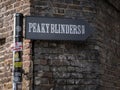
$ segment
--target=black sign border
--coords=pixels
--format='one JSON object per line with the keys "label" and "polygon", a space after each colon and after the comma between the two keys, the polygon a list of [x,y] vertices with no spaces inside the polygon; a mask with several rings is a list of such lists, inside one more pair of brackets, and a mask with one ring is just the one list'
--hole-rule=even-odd
{"label": "black sign border", "polygon": [[[88,37],[92,36],[91,35],[94,31],[94,30],[87,21],[88,20],[82,19],[78,19],[74,18],[76,19],[69,18],[65,18],[61,17],[63,18],[59,17],[61,18],[56,17],[52,17],[38,16],[25,16],[25,37],[26,39],[35,40],[40,40],[53,41],[85,41]],[[87,38],[83,38],[82,36],[82,39],[78,39],[81,37],[74,37],[76,34],[75,35],[71,34],[67,34],[67,39],[66,37],[65,39],[66,34],[50,34],[54,36],[49,36],[48,35],[49,34],[44,33],[44,35],[46,35],[49,37],[47,39],[46,36],[44,36],[42,34],[42,38],[41,39],[37,38],[28,38],[27,35],[27,29],[26,31],[27,26],[27,22],[28,20],[27,19],[31,17],[34,18],[39,18],[52,19],[57,19],[61,20],[59,19],[64,20],[69,20],[78,21],[78,20],[83,22],[87,25],[89,25],[86,27],[89,27],[89,36],[88,34]],[[58,38],[62,36],[64,36],[64,38],[62,38],[60,38],[62,39]],[[55,39],[51,39],[50,37],[54,38]],[[73,39],[70,39],[71,37]],[[69,36],[70,38],[68,39]],[[39,24],[39,21],[38,22]]]}

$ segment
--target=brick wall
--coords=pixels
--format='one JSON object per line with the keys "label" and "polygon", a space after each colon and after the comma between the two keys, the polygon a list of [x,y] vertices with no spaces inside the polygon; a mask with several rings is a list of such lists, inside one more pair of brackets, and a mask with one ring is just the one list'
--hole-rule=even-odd
{"label": "brick wall", "polygon": [[98,60],[99,62],[98,55],[99,57],[98,51],[94,49],[90,49],[85,43],[83,44],[72,42],[50,42],[35,41],[35,46],[34,53],[35,51],[34,66],[34,81],[35,87],[34,85],[34,90],[48,90],[52,89],[59,90],[96,90],[99,83],[99,65]]}
{"label": "brick wall", "polygon": [[82,18],[87,20],[95,29],[94,35],[87,40],[87,41],[82,44],[80,43],[70,42],[66,42],[62,41],[58,42],[54,41],[55,42],[45,41],[35,41],[34,44],[34,89],[37,90],[41,89],[42,90],[48,90],[52,89],[59,90],[119,90],[119,64],[120,52],[119,48],[120,42],[120,30],[119,32],[120,27],[119,16],[120,16],[118,7],[114,6],[114,4],[109,1],[111,0],[105,0],[107,1],[102,0],[96,1],[98,0],[90,0],[92,1],[86,0],[70,0],[72,1],[64,0],[49,0],[51,1],[44,0],[38,1],[40,0],[37,0],[33,2],[33,7],[31,12],[33,15],[48,16],[54,17],[75,18]]}
{"label": "brick wall", "polygon": [[120,59],[120,48],[119,50],[120,42],[120,18],[119,20],[120,15],[120,11],[117,7],[117,5],[115,6],[113,6],[114,2],[110,2],[106,0],[99,0],[97,3],[97,13],[95,21],[95,26],[97,30],[97,36],[98,38],[97,43],[98,49],[100,53],[100,70],[101,75],[100,86],[100,90],[119,90],[120,88],[120,79],[119,81],[120,73],[120,65],[119,67]]}
{"label": "brick wall", "polygon": [[[13,14],[17,12],[18,13],[22,13],[25,15],[35,15],[55,17],[74,18],[80,18],[84,19],[90,23],[95,29],[94,33],[87,41],[83,42],[76,42],[54,41],[44,41],[36,40],[32,42],[23,38],[24,39],[23,48],[23,68],[25,72],[23,75],[23,90],[31,90],[33,85],[33,90],[48,90],[52,89],[59,90],[119,90],[120,88],[120,70],[119,66],[120,52],[119,48],[120,44],[120,18],[119,20],[120,15],[119,0],[113,1],[115,0],[4,0],[0,0],[0,90],[11,90],[12,86],[12,71],[11,73],[12,65],[12,53],[9,49],[13,41]],[[34,73],[31,73],[33,69]],[[33,75],[33,80],[31,79]],[[34,54],[32,58],[32,54]]]}
{"label": "brick wall", "polygon": [[[13,15],[15,13],[23,13],[25,15],[29,15],[30,13],[30,1],[28,0],[0,0],[0,90],[12,90],[12,57],[13,59],[12,50],[11,52],[10,47],[13,42],[13,32],[14,26],[13,28],[14,24]],[[23,55],[25,62],[23,65],[24,66],[26,65],[27,61],[31,60],[30,59],[29,57],[28,59],[29,51],[29,42],[28,40],[24,40],[24,55]],[[26,86],[24,87],[27,87],[27,84],[24,82]],[[25,67],[28,68],[28,66]],[[25,72],[27,70],[26,68]],[[26,90],[28,89],[23,89]]]}
{"label": "brick wall", "polygon": [[[90,37],[90,40],[88,40],[84,42],[75,42],[55,41],[34,41],[34,51],[33,49],[34,55],[34,90],[82,90],[97,90],[100,82],[99,63],[99,54],[98,49],[97,51],[95,47],[95,43],[92,39],[95,37]],[[93,24],[92,20],[93,20],[96,13],[95,3],[93,1],[83,0],[80,1],[76,0],[50,0],[51,1],[44,0],[38,1],[40,0],[36,0],[33,5],[33,11],[31,11],[33,15],[49,16],[54,17],[74,18],[80,18],[85,19],[92,24]]]}

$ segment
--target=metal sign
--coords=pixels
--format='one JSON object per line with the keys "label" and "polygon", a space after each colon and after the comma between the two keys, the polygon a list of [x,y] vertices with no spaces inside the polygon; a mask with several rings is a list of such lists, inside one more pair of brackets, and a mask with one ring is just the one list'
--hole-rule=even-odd
{"label": "metal sign", "polygon": [[82,19],[78,20],[70,19],[52,18],[43,17],[27,16],[25,18],[26,26],[25,24],[26,30],[26,38],[29,39],[33,39],[48,40],[80,40],[82,41],[87,39],[91,34],[93,30],[90,26],[86,21]]}

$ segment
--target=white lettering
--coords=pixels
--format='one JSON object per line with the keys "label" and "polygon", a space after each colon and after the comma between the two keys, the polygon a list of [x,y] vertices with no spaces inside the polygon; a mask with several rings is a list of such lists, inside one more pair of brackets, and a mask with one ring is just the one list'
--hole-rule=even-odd
{"label": "white lettering", "polygon": [[64,34],[83,34],[81,35],[85,34],[85,25],[75,25],[69,24],[71,25],[65,24],[56,24],[42,23],[29,23],[29,32],[40,33],[49,33]]}
{"label": "white lettering", "polygon": [[29,32],[31,32],[32,27],[32,23],[29,23]]}
{"label": "white lettering", "polygon": [[35,23],[32,24],[33,30],[33,32],[36,32],[36,28],[37,24]]}
{"label": "white lettering", "polygon": [[85,25],[82,25],[82,34],[85,34]]}
{"label": "white lettering", "polygon": [[57,24],[54,24],[55,32],[56,33],[60,33],[59,29],[57,29]]}
{"label": "white lettering", "polygon": [[73,25],[70,25],[70,34],[74,34],[73,29],[72,30]]}
{"label": "white lettering", "polygon": [[81,25],[78,25],[78,33],[81,34],[82,30]]}
{"label": "white lettering", "polygon": [[58,30],[60,33],[61,28],[61,24],[58,24]]}
{"label": "white lettering", "polygon": [[70,30],[68,29],[70,29],[69,25],[66,25],[66,32],[64,33],[69,34]]}
{"label": "white lettering", "polygon": [[63,23],[61,26],[61,33],[65,33],[65,25]]}
{"label": "white lettering", "polygon": [[51,33],[55,33],[55,29],[54,24],[51,24]]}
{"label": "white lettering", "polygon": [[75,25],[73,25],[73,34],[78,34],[77,31],[77,26]]}
{"label": "white lettering", "polygon": [[42,31],[40,29],[40,25],[38,23],[37,28],[37,32],[38,32]]}
{"label": "white lettering", "polygon": [[51,24],[46,24],[46,33],[49,33],[49,25]]}
{"label": "white lettering", "polygon": [[45,33],[45,24],[43,23],[41,23],[41,32],[44,33]]}

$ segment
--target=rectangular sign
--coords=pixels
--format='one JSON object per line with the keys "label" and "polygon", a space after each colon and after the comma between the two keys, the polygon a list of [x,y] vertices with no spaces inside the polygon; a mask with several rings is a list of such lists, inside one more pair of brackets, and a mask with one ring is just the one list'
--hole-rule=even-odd
{"label": "rectangular sign", "polygon": [[25,28],[26,26],[26,38],[28,39],[32,39],[47,40],[84,40],[88,38],[89,35],[90,37],[91,32],[91,28],[87,22],[81,19],[80,20],[70,19],[54,18],[40,17],[30,16],[26,16],[25,18],[26,23]]}

